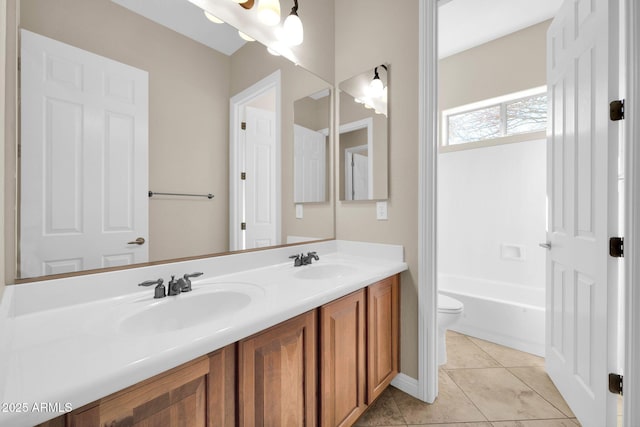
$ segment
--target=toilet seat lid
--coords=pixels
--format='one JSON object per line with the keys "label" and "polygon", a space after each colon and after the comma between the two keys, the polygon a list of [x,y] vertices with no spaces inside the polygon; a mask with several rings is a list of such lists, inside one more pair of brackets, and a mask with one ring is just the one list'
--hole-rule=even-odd
{"label": "toilet seat lid", "polygon": [[438,294],[438,312],[454,313],[461,312],[464,307],[463,303],[451,297],[442,294]]}

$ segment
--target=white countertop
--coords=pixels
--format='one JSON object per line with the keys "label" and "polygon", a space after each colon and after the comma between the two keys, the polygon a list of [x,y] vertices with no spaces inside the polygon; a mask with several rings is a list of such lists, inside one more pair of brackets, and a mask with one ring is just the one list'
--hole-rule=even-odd
{"label": "white countertop", "polygon": [[[338,241],[320,243],[198,260],[7,287],[0,308],[0,425],[31,426],[58,416],[66,409],[75,409],[293,317],[407,269],[400,246]],[[252,300],[247,306],[224,316],[189,327],[167,332],[137,333],[122,329],[120,322],[129,315],[153,304],[169,304],[179,299],[195,298],[220,286],[249,290]],[[175,276],[202,270],[204,275],[193,283],[193,292],[157,300],[153,300],[153,288],[140,288],[135,285],[144,280]],[[301,271],[328,265],[349,266],[348,271],[326,279],[300,278]],[[311,266],[294,267],[286,256],[312,250],[318,252],[320,259]],[[49,406],[43,411],[33,410],[43,403]]]}

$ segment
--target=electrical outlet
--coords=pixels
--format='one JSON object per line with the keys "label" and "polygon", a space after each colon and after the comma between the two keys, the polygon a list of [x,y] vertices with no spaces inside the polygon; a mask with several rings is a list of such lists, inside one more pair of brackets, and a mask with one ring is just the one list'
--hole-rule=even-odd
{"label": "electrical outlet", "polygon": [[303,217],[303,205],[301,204],[296,204],[296,219],[302,219]]}
{"label": "electrical outlet", "polygon": [[388,220],[387,205],[387,201],[380,201],[376,203],[376,216],[377,220]]}

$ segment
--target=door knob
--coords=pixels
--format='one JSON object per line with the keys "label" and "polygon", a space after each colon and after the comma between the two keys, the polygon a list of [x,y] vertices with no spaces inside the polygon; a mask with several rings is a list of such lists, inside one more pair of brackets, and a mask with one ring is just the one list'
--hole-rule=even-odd
{"label": "door knob", "polygon": [[145,239],[141,237],[138,237],[135,241],[131,241],[126,244],[132,244],[143,245],[145,243]]}
{"label": "door knob", "polygon": [[552,246],[551,243],[552,242],[547,242],[543,243],[539,243],[539,246],[548,250],[550,250]]}

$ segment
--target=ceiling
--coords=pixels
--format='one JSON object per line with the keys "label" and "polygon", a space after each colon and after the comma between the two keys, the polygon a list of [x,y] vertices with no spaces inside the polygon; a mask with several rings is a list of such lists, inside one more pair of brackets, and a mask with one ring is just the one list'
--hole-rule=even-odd
{"label": "ceiling", "polygon": [[[447,57],[551,18],[559,8],[563,0],[440,0],[439,17],[439,46],[440,58]],[[236,30],[228,24],[212,24],[204,15],[201,8],[186,0],[110,0],[130,10],[227,55],[231,55],[246,42],[239,37]]]}
{"label": "ceiling", "polygon": [[443,58],[479,45],[525,28],[553,17],[562,4],[563,0],[440,0],[439,15],[439,57]]}
{"label": "ceiling", "polygon": [[244,40],[240,38],[236,29],[227,24],[214,24],[205,17],[201,8],[186,0],[110,0],[120,5],[155,22],[171,29],[183,35],[199,42],[229,56],[245,44]]}

